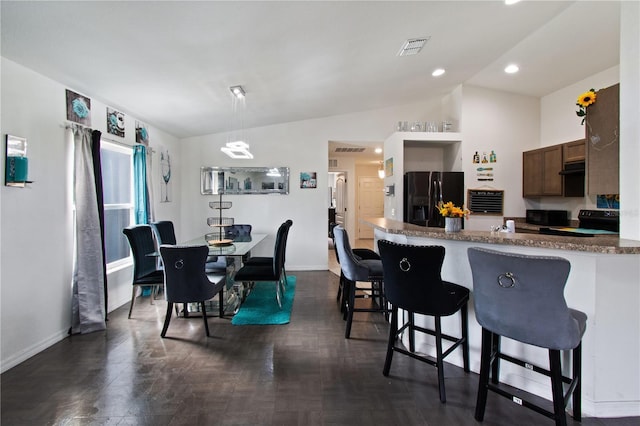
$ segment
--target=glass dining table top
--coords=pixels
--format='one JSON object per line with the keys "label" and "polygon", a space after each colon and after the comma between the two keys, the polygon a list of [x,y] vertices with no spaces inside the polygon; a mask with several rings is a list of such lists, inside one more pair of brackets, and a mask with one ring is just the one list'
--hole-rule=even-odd
{"label": "glass dining table top", "polygon": [[253,233],[249,236],[241,236],[232,241],[230,245],[218,246],[208,244],[205,236],[204,235],[194,239],[180,243],[180,245],[198,245],[207,244],[209,248],[209,256],[243,256],[248,253],[258,244],[266,238],[268,234],[257,233]]}

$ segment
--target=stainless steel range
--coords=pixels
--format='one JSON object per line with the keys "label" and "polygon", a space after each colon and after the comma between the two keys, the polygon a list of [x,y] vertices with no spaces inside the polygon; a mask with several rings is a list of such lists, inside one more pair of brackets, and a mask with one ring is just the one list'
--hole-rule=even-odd
{"label": "stainless steel range", "polygon": [[541,234],[570,236],[575,237],[591,237],[601,235],[617,235],[619,232],[619,212],[616,210],[580,210],[578,217],[579,223],[579,228],[563,227],[544,227],[539,229]]}

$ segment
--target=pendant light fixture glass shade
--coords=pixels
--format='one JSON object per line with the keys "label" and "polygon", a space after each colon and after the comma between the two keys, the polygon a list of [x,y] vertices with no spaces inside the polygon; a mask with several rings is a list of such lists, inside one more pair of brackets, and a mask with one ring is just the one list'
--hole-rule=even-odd
{"label": "pendant light fixture glass shade", "polygon": [[231,125],[231,129],[228,135],[227,141],[225,146],[220,150],[233,159],[251,159],[254,157],[249,150],[249,144],[245,143],[244,132],[244,112],[246,107],[245,98],[246,93],[242,86],[230,86],[232,108]]}

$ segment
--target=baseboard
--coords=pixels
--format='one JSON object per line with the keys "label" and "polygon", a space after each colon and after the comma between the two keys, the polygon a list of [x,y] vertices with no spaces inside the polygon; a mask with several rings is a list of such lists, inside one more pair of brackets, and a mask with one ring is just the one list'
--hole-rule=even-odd
{"label": "baseboard", "polygon": [[3,361],[0,369],[0,373],[3,373],[16,366],[62,340],[68,336],[68,329],[59,332],[54,335],[23,350],[9,357]]}

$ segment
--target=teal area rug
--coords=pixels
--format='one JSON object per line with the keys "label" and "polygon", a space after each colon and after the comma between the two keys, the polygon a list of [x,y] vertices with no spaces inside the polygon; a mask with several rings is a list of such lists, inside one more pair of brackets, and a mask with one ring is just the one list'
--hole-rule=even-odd
{"label": "teal area rug", "polygon": [[231,323],[234,325],[273,325],[286,324],[290,322],[291,311],[294,298],[296,283],[296,277],[288,274],[286,290],[283,296],[282,305],[282,309],[279,308],[276,300],[275,283],[271,282],[257,282],[251,291],[237,313],[233,317]]}

